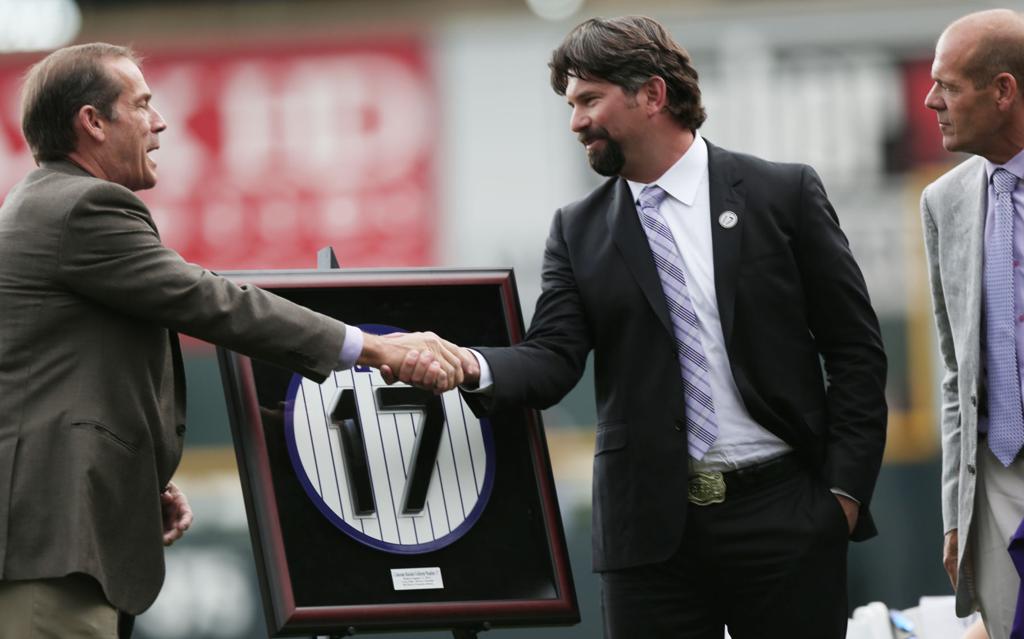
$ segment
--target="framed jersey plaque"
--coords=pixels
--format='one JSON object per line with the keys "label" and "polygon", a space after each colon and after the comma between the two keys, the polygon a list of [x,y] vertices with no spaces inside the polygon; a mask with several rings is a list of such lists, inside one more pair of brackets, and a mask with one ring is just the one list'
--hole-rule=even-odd
{"label": "framed jersey plaque", "polygon": [[[468,632],[487,627],[571,624],[580,620],[541,420],[538,412],[524,409],[477,418],[457,390],[437,395],[402,384],[387,385],[375,370],[360,367],[336,373],[320,384],[264,362],[217,349],[269,634],[279,636],[444,629]],[[375,333],[430,330],[460,345],[507,346],[522,339],[522,318],[511,270],[408,269],[378,270],[255,271],[224,273],[230,279],[255,285],[317,311]]]}

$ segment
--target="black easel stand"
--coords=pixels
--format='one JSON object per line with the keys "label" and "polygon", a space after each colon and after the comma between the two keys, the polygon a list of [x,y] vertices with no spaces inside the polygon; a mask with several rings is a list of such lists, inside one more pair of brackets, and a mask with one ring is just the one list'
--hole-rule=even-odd
{"label": "black easel stand", "polygon": [[322,270],[339,269],[340,266],[335,253],[332,247],[326,246],[317,251],[316,261],[317,259],[317,270]]}
{"label": "black easel stand", "polygon": [[484,622],[478,626],[462,628],[456,628],[452,629],[453,639],[477,639],[479,633],[490,629],[491,627],[490,622]]}

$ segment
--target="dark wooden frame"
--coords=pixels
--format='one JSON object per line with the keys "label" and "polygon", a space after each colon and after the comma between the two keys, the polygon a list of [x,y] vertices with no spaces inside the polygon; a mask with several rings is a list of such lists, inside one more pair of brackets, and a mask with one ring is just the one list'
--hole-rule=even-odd
{"label": "dark wooden frame", "polygon": [[[341,635],[369,632],[450,629],[457,630],[456,636],[470,636],[477,630],[503,626],[567,625],[579,622],[579,612],[542,423],[538,411],[524,410],[519,421],[527,441],[528,459],[538,495],[544,539],[539,541],[548,550],[556,597],[537,599],[525,592],[522,598],[466,601],[347,605],[306,607],[297,604],[287,558],[278,499],[274,489],[270,456],[260,415],[252,360],[218,347],[218,355],[269,633],[274,636],[322,634]],[[357,287],[378,289],[386,296],[388,289],[411,287],[493,286],[499,291],[508,343],[513,344],[522,340],[523,323],[512,269],[353,269],[325,271],[245,271],[222,273],[227,278],[284,294],[297,289],[341,289]],[[445,326],[426,327],[444,336]],[[503,504],[491,502],[487,508],[500,508]]]}

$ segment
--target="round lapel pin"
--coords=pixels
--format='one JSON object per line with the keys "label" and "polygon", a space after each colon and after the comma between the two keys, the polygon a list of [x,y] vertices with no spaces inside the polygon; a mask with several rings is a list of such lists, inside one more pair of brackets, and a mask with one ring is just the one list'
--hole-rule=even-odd
{"label": "round lapel pin", "polygon": [[730,210],[727,210],[718,217],[718,222],[722,228],[729,229],[733,228],[738,222],[738,215],[734,212]]}

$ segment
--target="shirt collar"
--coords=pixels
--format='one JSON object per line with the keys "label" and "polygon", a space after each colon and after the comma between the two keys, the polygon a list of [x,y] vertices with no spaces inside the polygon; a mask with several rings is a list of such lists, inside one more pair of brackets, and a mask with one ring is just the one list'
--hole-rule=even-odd
{"label": "shirt collar", "polygon": [[992,175],[996,169],[1003,168],[1016,176],[1020,179],[1024,179],[1024,148],[1017,154],[1003,165],[998,165],[986,160],[986,168],[988,180],[991,182]]}
{"label": "shirt collar", "polygon": [[[707,171],[708,165],[708,151],[706,143],[699,133],[695,132],[694,140],[689,149],[659,178],[654,182],[671,196],[687,205],[692,206],[696,199],[698,190]],[[634,202],[638,200],[641,191],[647,184],[627,180]]]}

